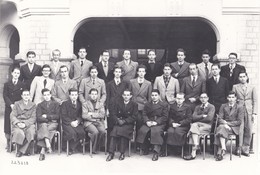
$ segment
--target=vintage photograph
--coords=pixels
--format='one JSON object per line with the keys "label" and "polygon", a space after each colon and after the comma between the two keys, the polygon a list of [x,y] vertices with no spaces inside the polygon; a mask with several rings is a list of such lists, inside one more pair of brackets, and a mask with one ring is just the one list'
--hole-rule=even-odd
{"label": "vintage photograph", "polygon": [[0,174],[77,174],[81,173],[102,174],[191,174],[195,175],[242,174],[260,174],[259,124],[260,120],[258,116],[259,103],[260,33],[260,0],[254,0],[94,0],[0,0],[0,162]]}

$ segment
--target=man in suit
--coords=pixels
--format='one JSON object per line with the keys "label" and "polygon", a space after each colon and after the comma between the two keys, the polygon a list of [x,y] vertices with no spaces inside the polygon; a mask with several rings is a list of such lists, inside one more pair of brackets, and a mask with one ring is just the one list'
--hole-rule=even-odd
{"label": "man in suit", "polygon": [[201,59],[202,57],[202,62],[198,64],[197,63],[198,70],[198,74],[202,79],[207,80],[212,77],[212,75],[211,68],[212,64],[213,63],[209,62],[210,58],[210,54],[209,50],[206,49],[206,51],[205,49],[202,53]]}
{"label": "man in suit", "polygon": [[193,113],[192,118],[192,123],[189,131],[187,135],[189,136],[189,144],[192,145],[192,151],[190,155],[184,157],[185,160],[192,160],[196,158],[196,152],[199,147],[199,143],[200,137],[201,135],[208,134],[211,132],[211,128],[213,121],[213,120],[215,113],[215,106],[209,103],[208,102],[209,99],[206,93],[202,93],[200,96],[201,105],[197,105]]}
{"label": "man in suit", "polygon": [[60,50],[56,49],[52,51],[52,60],[50,64],[49,64],[51,68],[50,78],[54,80],[55,82],[61,79],[60,71],[59,71],[61,66],[64,65],[59,61],[61,54]]}
{"label": "man in suit", "polygon": [[93,88],[89,90],[90,98],[90,99],[85,101],[82,105],[82,116],[84,124],[83,123],[84,128],[91,140],[93,144],[93,154],[96,154],[97,152],[97,145],[99,145],[102,139],[103,140],[104,139],[106,132],[104,121],[105,117],[105,111],[104,104],[97,101],[98,99],[98,90]]}
{"label": "man in suit", "polygon": [[225,155],[226,149],[226,141],[228,138],[230,134],[240,135],[239,134],[241,122],[243,119],[244,111],[243,107],[236,104],[236,100],[237,100],[235,92],[231,91],[230,91],[227,97],[228,101],[228,103],[222,104],[219,111],[219,117],[218,124],[219,124],[216,130],[215,139],[215,140],[214,144],[218,147],[216,161],[220,161],[223,160],[223,156]]}
{"label": "man in suit", "polygon": [[79,87],[79,99],[81,103],[83,103],[87,100],[90,99],[89,94],[90,89],[94,88],[98,90],[98,101],[101,103],[105,104],[106,98],[106,89],[104,80],[101,79],[97,77],[98,73],[97,67],[95,66],[91,66],[89,72],[90,73],[90,77],[82,79],[82,80]]}
{"label": "man in suit", "polygon": [[62,119],[62,123],[63,133],[64,131],[63,137],[64,141],[68,141],[69,143],[69,155],[73,154],[76,150],[77,146],[79,145],[81,140],[85,139],[85,132],[82,123],[81,124],[82,118],[82,106],[80,102],[78,100],[78,90],[73,88],[69,90],[69,100],[66,101],[62,103],[61,108],[61,112],[60,112]]}
{"label": "man in suit", "polygon": [[[145,155],[149,154],[149,148],[150,144],[153,145],[153,154],[152,161],[157,161],[163,144],[163,133],[166,126],[166,124],[168,116],[168,104],[160,100],[160,94],[159,90],[155,89],[153,89],[151,95],[151,101],[146,103],[144,107],[143,114],[143,124],[139,130],[138,130],[136,142],[142,144],[141,146],[143,154]],[[150,141],[148,140],[150,137]]]}
{"label": "man in suit", "polygon": [[61,79],[55,82],[51,92],[52,92],[52,96],[55,101],[56,101],[61,105],[63,102],[68,100],[69,98],[69,89],[73,88],[76,89],[77,89],[77,83],[76,81],[69,78],[69,70],[67,66],[66,65],[62,65],[60,68]]}
{"label": "man in suit", "polygon": [[245,112],[244,111],[244,116],[242,121],[241,124],[239,136],[239,147],[237,154],[240,154],[240,151],[242,151],[242,154],[246,156],[250,156],[249,151],[249,149],[252,137],[253,124],[257,116],[257,94],[256,87],[252,86],[253,85],[248,84],[248,76],[246,72],[240,72],[239,75],[239,79],[240,83],[233,86],[233,90],[236,94],[237,98],[237,103],[242,106]]}
{"label": "man in suit", "polygon": [[191,106],[192,111],[194,111],[195,108],[200,102],[199,98],[200,94],[206,92],[206,84],[205,80],[198,76],[198,69],[195,63],[191,63],[189,66],[189,70],[190,76],[186,77],[183,79],[183,83],[180,91],[184,93],[185,95],[185,102]]}
{"label": "man in suit", "polygon": [[148,61],[143,64],[146,66],[147,70],[146,69],[145,79],[149,81],[153,84],[155,80],[155,79],[157,76],[161,76],[163,73],[163,65],[159,62],[156,60],[156,54],[154,50],[149,50],[148,53]]}
{"label": "man in suit", "polygon": [[86,48],[82,47],[79,50],[78,54],[79,58],[71,62],[70,67],[69,77],[77,82],[78,86],[83,78],[85,78],[89,77],[89,69],[93,64],[92,62],[87,59],[86,60],[87,53]]}
{"label": "man in suit", "polygon": [[134,126],[135,121],[138,114],[138,108],[136,103],[131,100],[132,96],[131,91],[129,90],[124,90],[122,97],[119,101],[116,101],[116,105],[113,106],[111,113],[111,117],[115,124],[110,134],[110,140],[109,149],[108,147],[109,154],[106,160],[106,161],[110,161],[114,158],[114,154],[116,149],[117,142],[119,144],[118,148],[120,153],[119,160],[124,160],[125,156],[125,151],[128,145],[129,141],[133,136]]}
{"label": "man in suit", "polygon": [[37,127],[37,145],[41,147],[40,155],[39,160],[41,161],[45,160],[45,152],[50,153],[52,152],[51,143],[54,136],[56,132],[59,122],[60,112],[60,108],[59,103],[56,102],[51,99],[51,92],[49,89],[45,88],[42,91],[42,93],[44,100],[43,102],[39,103],[36,109]]}
{"label": "man in suit", "polygon": [[21,94],[22,96],[22,92],[25,88],[25,84],[19,80],[20,72],[20,68],[16,67],[14,67],[11,74],[13,78],[4,84],[3,96],[5,104],[4,123],[4,130],[5,136],[7,140],[7,144],[6,149],[8,150],[10,146],[10,138],[11,130],[10,117],[10,113],[12,112],[14,105],[15,102],[20,100],[22,99]]}
{"label": "man in suit", "polygon": [[123,59],[124,57],[123,61],[117,63],[117,64],[120,68],[121,66],[123,70],[122,76],[123,80],[128,81],[128,83],[131,79],[135,78],[136,72],[137,66],[138,68],[138,63],[131,60],[131,55],[130,50],[124,50],[123,55]]}
{"label": "man in suit", "polygon": [[229,64],[226,65],[221,67],[221,70],[220,75],[223,77],[227,78],[229,82],[229,90],[232,90],[233,85],[238,84],[239,82],[238,76],[239,72],[243,71],[244,72],[246,71],[245,67],[236,63],[237,61],[237,54],[235,53],[230,53],[229,56]]}
{"label": "man in suit", "polygon": [[51,70],[50,66],[48,64],[44,64],[42,68],[42,76],[36,76],[33,80],[31,84],[30,91],[32,101],[37,105],[38,104],[43,101],[43,98],[41,93],[42,89],[47,88],[51,90],[54,85],[54,80],[49,77]]}
{"label": "man in suit", "polygon": [[189,63],[185,61],[186,55],[186,53],[184,49],[180,48],[178,49],[177,50],[177,57],[178,61],[171,63],[172,69],[172,75],[173,77],[178,79],[179,81],[180,86],[182,85],[183,79],[184,78],[188,76],[189,76],[189,67],[188,69]]}
{"label": "man in suit", "polygon": [[172,68],[170,64],[168,63],[167,62],[164,66],[163,70],[164,74],[158,77],[156,77],[154,84],[154,89],[158,89],[160,93],[161,100],[168,102],[170,104],[174,103],[175,99],[175,94],[179,92],[180,90],[179,81],[173,77],[171,76]]}
{"label": "man in suit", "polygon": [[11,134],[12,132],[12,143],[16,143],[18,147],[16,155],[16,157],[20,157],[25,154],[30,155],[28,148],[29,148],[30,144],[34,139],[35,137],[35,133],[36,111],[36,107],[35,103],[31,102],[30,99],[30,94],[29,90],[25,89],[22,92],[22,100],[15,102],[13,109],[10,115],[10,116],[12,128]]}
{"label": "man in suit", "polygon": [[113,80],[114,76],[113,72],[115,64],[109,60],[110,58],[109,52],[108,50],[104,50],[102,53],[101,58],[102,58],[100,62],[96,64],[96,65],[98,72],[98,78],[102,79],[106,82],[105,83],[111,82],[109,81]]}
{"label": "man in suit", "polygon": [[21,67],[21,74],[19,78],[22,82],[24,82],[26,86],[25,87],[30,90],[31,83],[33,80],[35,76],[41,76],[42,74],[41,69],[42,71],[41,66],[40,66],[35,63],[36,53],[33,51],[28,51],[26,55],[28,60],[28,63],[22,66]]}

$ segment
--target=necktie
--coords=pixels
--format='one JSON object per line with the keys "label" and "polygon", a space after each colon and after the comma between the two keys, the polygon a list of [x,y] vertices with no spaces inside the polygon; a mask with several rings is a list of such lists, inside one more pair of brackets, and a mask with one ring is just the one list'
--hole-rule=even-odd
{"label": "necktie", "polygon": [[72,102],[74,108],[76,108],[76,102],[74,102],[76,101]]}
{"label": "necktie", "polygon": [[193,88],[195,85],[195,76],[193,76],[192,83]]}
{"label": "necktie", "polygon": [[17,80],[14,80],[13,83],[15,86],[17,84]]}
{"label": "necktie", "polygon": [[93,79],[93,85],[95,85],[95,79]]}
{"label": "necktie", "polygon": [[83,61],[81,61],[81,66],[83,66]]}
{"label": "necktie", "polygon": [[218,78],[217,77],[213,78],[215,79],[216,84],[218,84]]}
{"label": "necktie", "polygon": [[233,73],[233,67],[234,66],[230,65],[230,77],[232,77]]}
{"label": "necktie", "polygon": [[67,81],[65,80],[63,82],[65,85]]}
{"label": "necktie", "polygon": [[208,79],[209,69],[208,71],[207,63],[205,63],[205,68],[206,80]]}
{"label": "necktie", "polygon": [[104,71],[106,77],[108,73],[108,67],[106,61],[104,64]]}
{"label": "necktie", "polygon": [[230,111],[232,111],[232,106],[230,106]]}
{"label": "necktie", "polygon": [[47,81],[48,80],[44,79],[43,83],[44,85],[44,89],[46,87]]}

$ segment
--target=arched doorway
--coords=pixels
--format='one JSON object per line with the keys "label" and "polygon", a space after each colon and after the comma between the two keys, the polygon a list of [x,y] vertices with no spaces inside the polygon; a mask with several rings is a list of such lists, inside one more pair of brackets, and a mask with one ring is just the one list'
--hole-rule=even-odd
{"label": "arched doorway", "polygon": [[156,49],[158,55],[159,52],[160,58],[159,59],[163,62],[172,62],[176,60],[176,52],[177,48],[184,48],[187,52],[187,61],[197,63],[201,62],[201,52],[205,49],[209,49],[213,55],[217,53],[218,35],[210,22],[204,18],[194,17],[173,17],[169,18],[167,17],[163,18],[159,17],[155,18],[128,18],[124,17],[120,18],[108,18],[89,18],[81,22],[81,24],[75,33],[73,41],[74,43],[74,53],[77,54],[78,48],[83,46],[88,48],[88,58],[95,62],[98,62],[99,55],[102,49],[107,49],[111,50],[113,56],[120,60],[122,51],[127,48],[132,50],[132,58],[137,61],[141,62],[145,60],[147,49]]}

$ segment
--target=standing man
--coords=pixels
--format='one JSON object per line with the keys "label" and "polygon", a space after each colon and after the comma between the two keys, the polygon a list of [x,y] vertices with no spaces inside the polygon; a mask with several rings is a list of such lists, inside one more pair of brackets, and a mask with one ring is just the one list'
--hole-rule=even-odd
{"label": "standing man", "polygon": [[244,66],[237,64],[237,54],[235,53],[230,53],[228,57],[229,57],[229,64],[226,65],[221,67],[221,70],[220,75],[228,79],[229,83],[229,90],[232,90],[233,85],[238,84],[239,82],[239,72],[244,71],[242,72],[246,72],[246,70]]}
{"label": "standing man", "polygon": [[252,137],[253,124],[256,119],[257,115],[257,92],[255,87],[251,85],[248,84],[248,76],[246,72],[240,72],[238,76],[239,76],[239,79],[240,83],[233,86],[233,91],[236,93],[237,99],[238,104],[242,106],[245,112],[243,119],[241,122],[239,137],[239,146],[243,148],[239,149],[237,154],[240,154],[240,151],[242,151],[242,155],[249,156],[249,149]]}
{"label": "standing man", "polygon": [[[152,89],[151,97],[152,101],[145,104],[143,112],[143,124],[139,130],[138,131],[136,142],[142,144],[141,149],[142,147],[143,154],[146,155],[149,153],[149,147],[151,143],[153,146],[153,154],[152,161],[157,161],[163,144],[163,139],[164,129],[165,129],[168,116],[168,104],[164,102],[160,101],[160,94],[159,90],[155,89],[153,91]],[[147,139],[150,138],[150,141]]]}
{"label": "standing man", "polygon": [[25,87],[30,90],[31,83],[33,80],[35,76],[42,76],[41,69],[42,71],[41,66],[40,66],[35,63],[36,53],[33,51],[28,51],[26,55],[27,57],[27,64],[21,66],[21,74],[19,78],[21,81],[25,83]]}
{"label": "standing man", "polygon": [[43,98],[41,93],[42,89],[46,88],[51,90],[54,85],[54,80],[49,77],[51,70],[50,66],[48,64],[44,64],[42,68],[42,76],[36,76],[33,80],[31,84],[30,91],[32,101],[37,105],[38,104],[43,101]]}
{"label": "standing man", "polygon": [[4,84],[3,96],[5,104],[4,124],[4,130],[5,136],[7,140],[7,144],[6,149],[8,150],[10,147],[10,139],[11,131],[10,114],[12,111],[14,107],[14,103],[22,99],[21,94],[22,96],[22,92],[25,88],[25,84],[19,80],[20,72],[20,68],[16,67],[14,67],[11,74],[12,75],[12,79]]}
{"label": "standing man", "polygon": [[198,64],[197,63],[198,70],[198,74],[202,79],[207,80],[212,77],[211,66],[212,68],[212,64],[213,63],[209,62],[210,58],[210,54],[209,49],[208,51],[207,49],[203,51],[202,54],[201,59],[202,57],[202,62]]}
{"label": "standing man", "polygon": [[154,50],[149,50],[148,53],[148,60],[144,65],[146,66],[147,70],[145,75],[145,79],[149,81],[153,84],[155,80],[155,79],[157,76],[161,76],[163,73],[163,65],[159,62],[156,60],[156,54]]}
{"label": "standing man", "polygon": [[161,100],[168,102],[170,104],[174,103],[175,99],[175,94],[179,92],[180,90],[179,81],[173,77],[171,76],[172,68],[170,64],[168,63],[167,62],[164,66],[163,70],[164,74],[158,77],[156,77],[154,85],[154,89],[158,89],[160,93]]}
{"label": "standing man", "polygon": [[30,99],[30,94],[29,90],[24,89],[22,92],[22,100],[15,102],[13,109],[10,116],[11,120],[12,130],[12,142],[16,143],[18,147],[16,155],[16,157],[20,157],[25,154],[30,155],[30,150],[28,150],[30,143],[34,140],[36,132],[35,130],[36,114],[36,107],[35,103],[31,102]]}
{"label": "standing man", "polygon": [[131,79],[135,78],[136,72],[137,66],[138,68],[138,63],[131,60],[131,55],[130,50],[124,50],[123,55],[123,59],[124,57],[123,61],[117,63],[117,64],[120,68],[121,66],[123,70],[122,76],[123,80],[127,81],[128,83]]}
{"label": "standing man", "polygon": [[52,51],[52,60],[50,64],[51,69],[50,78],[54,80],[55,82],[61,79],[60,71],[59,71],[61,66],[64,65],[59,61],[61,54],[60,50],[56,49]]}
{"label": "standing man", "polygon": [[101,55],[101,61],[98,63],[96,65],[98,72],[98,78],[102,79],[106,82],[105,83],[111,82],[109,81],[113,80],[114,76],[113,72],[115,64],[108,59],[110,59],[110,55],[108,50],[104,50]]}
{"label": "standing man", "polygon": [[186,55],[186,53],[184,49],[180,48],[178,49],[177,50],[177,57],[178,61],[171,63],[172,69],[172,73],[173,77],[178,79],[179,81],[180,87],[182,84],[183,78],[187,77],[188,75],[189,77],[189,67],[188,69],[189,63],[185,61]]}
{"label": "standing man", "polygon": [[83,78],[85,78],[89,77],[89,69],[93,64],[92,62],[86,59],[87,53],[86,48],[82,47],[81,47],[78,52],[78,54],[79,58],[71,62],[70,67],[69,77],[77,82],[78,86]]}
{"label": "standing man", "polygon": [[116,149],[116,145],[119,144],[118,148],[120,153],[119,160],[124,160],[125,156],[125,151],[128,145],[129,141],[133,136],[134,126],[135,121],[138,114],[138,108],[136,103],[131,100],[132,96],[131,91],[129,90],[124,90],[122,97],[119,101],[116,101],[116,103],[113,107],[110,116],[114,122],[115,124],[110,134],[110,140],[109,149],[108,147],[109,154],[106,160],[106,161],[110,161],[114,158],[114,154]]}

